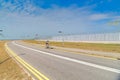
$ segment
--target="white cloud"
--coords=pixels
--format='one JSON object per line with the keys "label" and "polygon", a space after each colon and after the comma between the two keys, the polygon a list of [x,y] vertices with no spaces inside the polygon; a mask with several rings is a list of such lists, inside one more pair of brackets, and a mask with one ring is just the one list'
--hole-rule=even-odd
{"label": "white cloud", "polygon": [[107,14],[92,14],[91,16],[90,14],[90,19],[93,20],[102,20],[110,18],[111,17]]}
{"label": "white cloud", "polygon": [[[27,1],[29,2],[24,3],[23,8],[23,10],[19,4],[19,6],[17,5],[19,2],[14,5],[10,3],[7,3],[7,6],[3,8],[10,7],[13,11],[14,9],[16,10],[12,12],[8,11],[2,10],[0,16],[5,16],[2,18],[0,18],[0,22],[1,22],[0,26],[6,26],[6,33],[4,34],[12,35],[16,34],[18,35],[31,34],[35,34],[37,33],[43,35],[56,35],[59,30],[61,30],[66,33],[77,33],[93,31],[93,32],[105,30],[110,30],[107,28],[103,28],[106,27],[105,23],[101,24],[101,21],[104,20],[109,19],[111,20],[116,19],[116,16],[113,15],[109,13],[104,13],[106,14],[100,13],[96,13],[92,12],[91,8],[90,6],[86,7],[75,7],[73,6],[66,8],[55,7],[47,9],[39,8],[31,4],[31,2]],[[98,22],[96,24],[96,21],[100,21]],[[4,3],[2,4],[5,5],[6,3]],[[6,13],[8,14],[3,14]]]}

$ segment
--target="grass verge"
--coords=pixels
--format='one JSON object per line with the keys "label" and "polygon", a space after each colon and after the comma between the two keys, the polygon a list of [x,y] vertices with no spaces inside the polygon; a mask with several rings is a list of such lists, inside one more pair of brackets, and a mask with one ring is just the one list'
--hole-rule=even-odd
{"label": "grass verge", "polygon": [[9,56],[5,50],[4,43],[5,45],[6,41],[0,41],[0,80],[32,80],[32,78],[25,73],[23,69],[19,67],[17,63]]}
{"label": "grass verge", "polygon": [[[88,50],[100,51],[109,52],[120,53],[120,44],[110,44],[96,43],[90,43],[76,42],[64,42],[64,47],[62,43],[63,42],[55,42],[51,41],[50,44],[52,46],[62,47],[69,48],[83,49]],[[38,44],[45,45],[45,41],[41,41],[29,40],[24,40],[24,42],[33,43]]]}

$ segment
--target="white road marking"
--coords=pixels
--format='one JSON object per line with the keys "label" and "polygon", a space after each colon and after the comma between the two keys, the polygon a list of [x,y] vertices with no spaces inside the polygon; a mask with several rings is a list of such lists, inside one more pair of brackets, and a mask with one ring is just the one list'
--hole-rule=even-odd
{"label": "white road marking", "polygon": [[48,55],[62,59],[66,60],[77,63],[89,66],[96,68],[102,69],[103,70],[110,71],[116,73],[120,73],[120,70],[118,69],[108,67],[100,65],[99,65],[92,63],[87,62],[74,59],[62,56],[53,54],[51,53],[46,52],[35,49],[23,46],[23,45],[18,44],[14,42],[11,42],[15,45],[21,47],[25,49],[27,49],[38,52],[44,54]]}

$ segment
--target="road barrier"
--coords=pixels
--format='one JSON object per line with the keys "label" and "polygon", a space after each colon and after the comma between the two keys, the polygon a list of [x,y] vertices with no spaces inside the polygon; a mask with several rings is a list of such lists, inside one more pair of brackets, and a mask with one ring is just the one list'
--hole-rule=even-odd
{"label": "road barrier", "polygon": [[120,43],[120,32],[116,32],[112,33],[100,33],[90,34],[86,34],[72,35],[56,36],[55,36],[48,40],[55,41],[61,41],[61,43],[64,39],[65,42],[86,42],[99,43],[105,43],[103,42],[108,43],[106,42],[111,43]]}

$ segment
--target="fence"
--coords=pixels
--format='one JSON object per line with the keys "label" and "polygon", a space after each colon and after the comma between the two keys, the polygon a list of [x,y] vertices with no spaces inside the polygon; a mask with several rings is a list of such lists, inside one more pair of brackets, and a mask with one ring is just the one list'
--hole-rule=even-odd
{"label": "fence", "polygon": [[60,41],[73,42],[120,42],[120,32],[115,32],[113,33],[103,33],[89,34],[85,34],[73,35],[69,35],[59,36],[55,36],[50,39],[50,40],[55,41]]}

